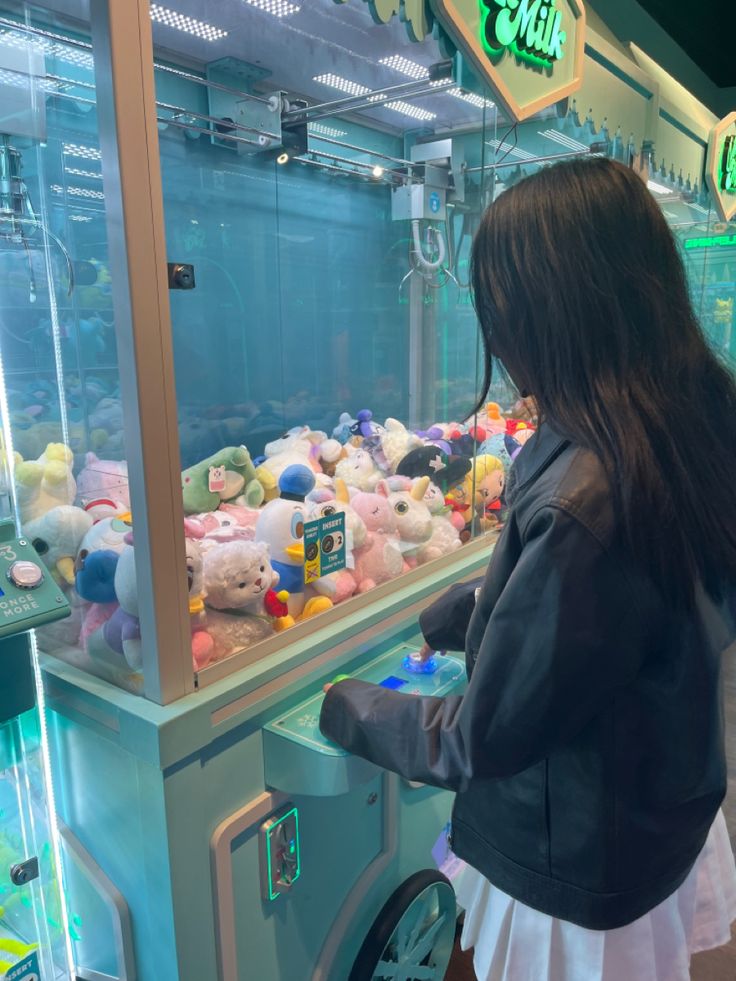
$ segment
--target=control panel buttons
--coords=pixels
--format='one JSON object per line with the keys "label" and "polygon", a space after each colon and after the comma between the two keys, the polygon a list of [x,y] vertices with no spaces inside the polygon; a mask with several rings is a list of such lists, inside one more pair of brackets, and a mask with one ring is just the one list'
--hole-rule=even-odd
{"label": "control panel buttons", "polygon": [[9,567],[7,575],[10,581],[16,588],[30,590],[34,589],[40,586],[44,579],[43,571],[39,565],[30,561],[20,560],[15,562]]}

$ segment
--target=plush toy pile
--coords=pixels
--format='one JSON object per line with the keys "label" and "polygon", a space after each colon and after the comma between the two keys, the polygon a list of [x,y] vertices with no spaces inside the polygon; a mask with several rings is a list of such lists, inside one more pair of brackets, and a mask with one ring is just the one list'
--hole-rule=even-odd
{"label": "plush toy pile", "polygon": [[[341,416],[330,434],[300,426],[266,444],[263,456],[253,460],[245,446],[225,447],[182,472],[192,660],[197,671],[416,567],[452,553],[473,536],[499,528],[503,521],[503,494],[507,472],[534,429],[532,424],[506,417],[493,402],[476,424],[440,423],[424,431],[411,431],[395,418],[378,424],[369,410]],[[13,467],[23,528],[70,600],[74,616],[44,629],[48,649],[134,691],[141,686],[142,652],[136,581],[135,542],[126,462],[102,459],[88,452],[79,465],[69,446],[51,442],[31,461],[16,454]],[[338,512],[345,514],[347,567],[304,586],[304,522]]]}

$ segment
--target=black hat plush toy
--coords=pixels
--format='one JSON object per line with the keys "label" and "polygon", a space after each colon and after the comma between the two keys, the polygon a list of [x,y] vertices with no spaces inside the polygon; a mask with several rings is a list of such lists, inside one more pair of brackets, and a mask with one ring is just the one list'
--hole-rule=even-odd
{"label": "black hat plush toy", "polygon": [[398,475],[414,478],[428,476],[445,494],[453,487],[462,482],[471,468],[471,458],[457,455],[449,455],[436,446],[427,445],[412,450],[401,460],[396,471]]}

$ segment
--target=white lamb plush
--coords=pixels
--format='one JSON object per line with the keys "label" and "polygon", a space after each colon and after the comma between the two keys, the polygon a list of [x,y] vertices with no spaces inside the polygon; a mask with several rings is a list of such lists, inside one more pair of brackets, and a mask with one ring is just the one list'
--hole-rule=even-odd
{"label": "white lamb plush", "polygon": [[420,565],[449,554],[461,547],[459,532],[446,515],[444,496],[440,488],[435,483],[430,483],[424,496],[424,501],[432,517],[432,536],[417,552],[417,561]]}
{"label": "white lamb plush", "polygon": [[206,625],[215,645],[212,661],[218,661],[255,644],[274,633],[273,622],[267,613],[264,602],[267,591],[276,587],[279,580],[278,573],[271,567],[268,546],[260,542],[232,541],[215,546],[204,553],[204,588],[207,611]]}

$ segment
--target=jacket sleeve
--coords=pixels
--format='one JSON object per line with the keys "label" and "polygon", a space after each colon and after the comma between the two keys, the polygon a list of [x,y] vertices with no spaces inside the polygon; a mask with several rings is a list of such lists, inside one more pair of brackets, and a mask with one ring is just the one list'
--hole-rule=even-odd
{"label": "jacket sleeve", "polygon": [[465,695],[442,698],[411,696],[352,679],[339,682],[325,695],[320,726],[326,736],[352,752],[412,780],[456,791],[465,789],[473,779],[512,776],[548,756],[557,747],[572,739],[638,671],[644,643],[644,618],[634,610],[634,592],[617,563],[582,524],[565,511],[549,505],[536,513],[528,524],[520,557],[498,600],[483,633],[473,673]]}
{"label": "jacket sleeve", "polygon": [[480,578],[466,583],[459,583],[453,586],[420,614],[419,625],[426,642],[436,651],[464,651],[467,630],[475,605],[475,593],[484,580]]}

